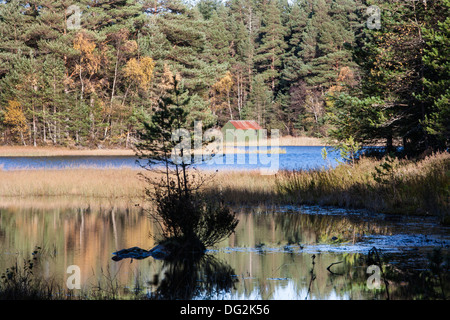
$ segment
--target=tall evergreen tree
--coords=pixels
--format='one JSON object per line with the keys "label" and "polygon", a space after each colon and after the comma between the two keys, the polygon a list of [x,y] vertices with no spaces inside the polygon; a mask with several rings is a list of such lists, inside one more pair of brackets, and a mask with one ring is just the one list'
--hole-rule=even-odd
{"label": "tall evergreen tree", "polygon": [[[427,32],[423,30],[423,23],[427,24],[433,32],[440,32],[436,18],[435,4],[420,2],[407,2],[387,1],[381,7],[383,26],[378,30],[365,29],[356,46],[356,60],[361,68],[362,78],[359,88],[347,94],[341,95],[338,102],[343,112],[338,116],[341,126],[336,126],[338,134],[351,135],[365,143],[384,140],[388,151],[392,151],[396,140],[402,142],[405,154],[416,155],[428,149],[443,145],[444,137],[440,144],[432,141],[439,136],[432,134],[439,133],[442,139],[445,135],[445,129],[441,126],[435,133],[430,126],[427,130],[428,119],[432,119],[436,110],[444,111],[438,113],[445,117],[446,107],[442,108],[430,107],[440,98],[435,93],[426,98],[432,86],[428,79],[440,79],[441,83],[445,83],[445,75],[431,71],[437,66],[432,60],[441,56],[432,54],[441,51],[440,43],[444,38],[438,37],[439,42],[429,41],[427,50],[424,46]],[[445,90],[441,94],[445,105]],[[439,62],[445,67],[445,58]],[[355,121],[345,121],[349,117]],[[442,6],[438,10],[445,10]]]}
{"label": "tall evergreen tree", "polygon": [[269,0],[264,4],[263,19],[263,23],[260,32],[260,44],[257,50],[257,54],[255,60],[258,72],[259,72],[264,80],[268,82],[272,91],[275,91],[279,81],[280,69],[282,65],[282,58],[286,45],[284,38],[286,32],[281,20],[281,13],[275,0]]}
{"label": "tall evergreen tree", "polygon": [[289,17],[287,25],[288,31],[288,45],[284,59],[283,80],[289,84],[294,83],[301,78],[299,71],[301,69],[302,57],[300,54],[302,47],[301,46],[306,35],[305,30],[309,17],[310,9],[304,0],[296,0],[293,4]]}
{"label": "tall evergreen tree", "polygon": [[450,0],[443,0],[441,3],[437,2],[430,3],[425,10],[426,16],[422,29],[425,42],[423,61],[425,66],[424,75],[424,94],[420,97],[428,107],[427,113],[423,122],[424,130],[429,136],[430,143],[434,149],[447,150],[449,146],[450,132],[450,63],[449,59],[450,55]]}
{"label": "tall evergreen tree", "polygon": [[306,58],[314,57],[310,61],[306,60],[307,68],[306,82],[311,86],[325,90],[331,87],[335,82],[342,67],[354,66],[350,50],[346,49],[346,44],[352,44],[354,41],[354,33],[351,27],[356,17],[353,13],[356,6],[353,0],[338,0],[327,2],[323,0],[318,0],[314,5],[310,28],[307,32],[311,32],[311,37],[317,37],[310,42],[305,44],[303,56]]}
{"label": "tall evergreen tree", "polygon": [[0,35],[2,40],[0,44],[0,78],[4,77],[13,67],[13,62],[18,56],[30,54],[30,48],[27,44],[29,38],[28,34],[30,27],[34,20],[34,17],[30,15],[30,9],[24,5],[24,1],[13,0],[0,4]]}

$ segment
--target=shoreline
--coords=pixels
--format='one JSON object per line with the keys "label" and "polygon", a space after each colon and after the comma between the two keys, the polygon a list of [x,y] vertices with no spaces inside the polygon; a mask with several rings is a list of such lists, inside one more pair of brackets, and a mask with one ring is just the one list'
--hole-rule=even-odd
{"label": "shoreline", "polygon": [[[35,147],[31,146],[0,146],[0,157],[42,157],[65,156],[132,156],[137,155],[133,149],[115,148],[87,149],[89,148],[76,148],[53,146],[39,146]],[[311,146],[324,147],[328,146],[324,139],[309,137],[293,137],[287,136],[285,137],[280,137],[278,145],[273,146],[281,148],[284,147],[296,146],[300,147],[307,146]],[[224,152],[231,145],[227,144],[224,144]],[[267,146],[271,146],[273,142],[269,139],[267,142]],[[238,144],[232,147],[240,147],[245,146],[245,144]],[[254,144],[250,144],[249,146],[254,146]]]}
{"label": "shoreline", "polygon": [[[445,223],[450,224],[448,189],[449,183],[450,155],[447,151],[415,159],[379,159],[363,157],[353,165],[344,164],[325,170],[302,170],[298,171],[282,170],[275,175],[260,175],[259,171],[224,170],[217,174],[205,190],[210,196],[215,197],[219,194],[227,201],[240,205],[253,204],[278,204],[283,203],[334,206],[345,208],[363,208],[378,212],[406,215],[439,215]],[[5,170],[0,165],[0,208],[3,203],[9,203],[37,197],[41,200],[46,196],[55,200],[60,197],[92,199],[102,199],[114,205],[116,201],[131,203],[143,196],[145,187],[144,182],[135,176],[141,171],[134,168],[84,167]],[[136,149],[77,149],[60,147],[0,146],[0,157],[11,157],[14,163],[14,157],[45,157],[80,156],[131,157],[136,156]],[[270,140],[262,141],[261,145],[272,147],[265,150],[242,149],[241,144],[223,143],[223,154],[238,153],[287,153],[282,149],[290,146],[309,147],[324,147],[328,145],[322,139],[306,137],[286,137],[281,137],[274,146]],[[207,150],[213,151],[216,146],[212,144]],[[253,142],[248,143],[249,147],[255,146]]]}
{"label": "shoreline", "polygon": [[[343,165],[328,170],[294,171],[283,171],[276,175],[262,175],[257,171],[244,171],[233,170],[216,173],[204,172],[205,176],[211,177],[204,189],[208,195],[216,198],[218,194],[226,201],[236,205],[275,205],[279,204],[320,205],[354,209],[365,209],[376,212],[405,215],[439,216],[446,225],[450,223],[448,212],[449,204],[446,194],[449,185],[450,153],[440,153],[418,160],[397,160],[392,164],[394,169],[377,178],[377,171],[385,164],[385,160],[363,159],[353,166]],[[89,168],[71,168],[67,169],[18,170],[7,171],[0,169],[0,206],[18,205],[38,201],[42,207],[47,202],[53,206],[61,200],[74,206],[98,201],[112,205],[143,203],[146,182],[137,175],[142,173],[151,178],[158,178],[155,173],[126,168],[103,169]]]}

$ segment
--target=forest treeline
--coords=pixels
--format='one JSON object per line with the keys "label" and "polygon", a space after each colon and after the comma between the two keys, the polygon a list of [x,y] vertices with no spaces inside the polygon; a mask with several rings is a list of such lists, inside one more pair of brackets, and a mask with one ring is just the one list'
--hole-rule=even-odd
{"label": "forest treeline", "polygon": [[255,119],[266,129],[280,129],[283,134],[325,137],[368,144],[382,141],[389,149],[398,142],[410,153],[448,148],[449,126],[449,41],[450,29],[449,0],[426,1],[315,0],[200,0],[193,3],[176,0],[124,0],[38,1],[2,0],[0,7],[0,144],[87,146],[113,146],[128,147],[138,139],[143,122],[148,121],[158,106],[158,100],[167,93],[176,78],[190,99],[185,107],[189,114],[188,121],[201,120],[207,126],[221,126],[231,119]]}

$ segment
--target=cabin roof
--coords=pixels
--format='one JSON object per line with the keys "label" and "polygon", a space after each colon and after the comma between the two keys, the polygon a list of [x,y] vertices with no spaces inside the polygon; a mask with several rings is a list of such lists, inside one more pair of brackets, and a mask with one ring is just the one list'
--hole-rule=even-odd
{"label": "cabin roof", "polygon": [[254,120],[230,120],[229,123],[230,123],[237,129],[247,130],[250,129],[259,130],[264,129]]}

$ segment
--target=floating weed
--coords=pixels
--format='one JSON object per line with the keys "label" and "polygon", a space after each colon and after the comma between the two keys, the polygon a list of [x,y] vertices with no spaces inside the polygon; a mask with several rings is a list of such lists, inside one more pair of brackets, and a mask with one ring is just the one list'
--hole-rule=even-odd
{"label": "floating weed", "polygon": [[265,244],[261,242],[260,242],[256,244],[255,243],[255,247],[258,253],[261,254],[265,254]]}

